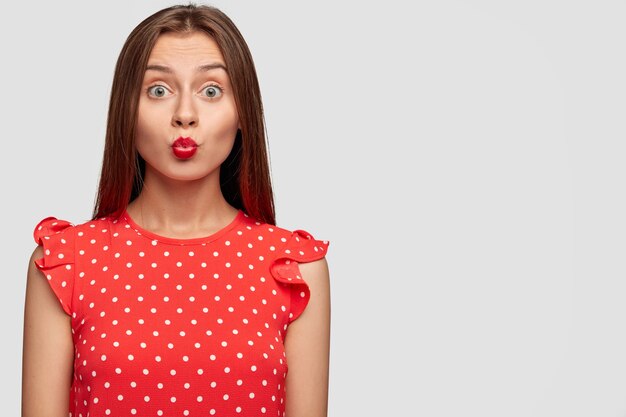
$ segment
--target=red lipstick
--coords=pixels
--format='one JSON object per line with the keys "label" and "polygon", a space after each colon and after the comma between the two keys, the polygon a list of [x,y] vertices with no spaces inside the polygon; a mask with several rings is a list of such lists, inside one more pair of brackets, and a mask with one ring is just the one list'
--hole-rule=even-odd
{"label": "red lipstick", "polygon": [[188,159],[192,157],[195,153],[197,149],[197,144],[192,138],[188,137],[178,137],[172,145],[172,150],[175,156],[181,159]]}

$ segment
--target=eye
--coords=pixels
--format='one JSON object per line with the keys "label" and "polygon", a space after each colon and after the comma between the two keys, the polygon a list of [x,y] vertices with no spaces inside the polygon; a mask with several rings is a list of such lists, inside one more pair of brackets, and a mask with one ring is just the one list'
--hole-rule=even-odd
{"label": "eye", "polygon": [[164,86],[160,85],[156,85],[149,87],[147,90],[148,94],[157,97],[163,97],[167,94],[167,90]]}
{"label": "eye", "polygon": [[204,89],[205,93],[206,96],[210,98],[215,98],[221,96],[223,93],[223,89],[220,87],[216,85],[209,85]]}

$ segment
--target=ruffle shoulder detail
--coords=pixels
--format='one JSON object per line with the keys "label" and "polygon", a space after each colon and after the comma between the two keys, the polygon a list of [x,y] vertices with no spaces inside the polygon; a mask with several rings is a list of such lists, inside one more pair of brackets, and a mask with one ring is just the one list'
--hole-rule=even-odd
{"label": "ruffle shoulder detail", "polygon": [[47,217],[39,222],[34,229],[33,235],[35,242],[43,247],[44,257],[34,260],[35,265],[45,276],[48,282],[61,304],[64,311],[69,315],[73,316],[74,265],[75,261],[74,249],[75,245],[75,239],[74,224],[54,217]]}
{"label": "ruffle shoulder detail", "polygon": [[304,310],[310,298],[310,291],[308,285],[301,275],[298,265],[301,263],[311,262],[325,257],[329,246],[329,242],[315,239],[311,234],[303,230],[294,230],[288,238],[283,238],[284,244],[277,252],[270,265],[270,271],[274,279],[284,285],[288,285],[291,293],[291,299],[288,324],[299,317]]}

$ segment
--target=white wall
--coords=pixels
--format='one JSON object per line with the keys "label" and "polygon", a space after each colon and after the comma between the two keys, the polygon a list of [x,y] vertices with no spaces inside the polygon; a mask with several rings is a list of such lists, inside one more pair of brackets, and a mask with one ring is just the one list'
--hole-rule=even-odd
{"label": "white wall", "polygon": [[[265,104],[279,225],[309,230],[316,237],[331,240],[328,258],[331,269],[333,314],[329,416],[390,416],[573,417],[626,415],[625,257],[626,227],[625,163],[626,61],[624,50],[626,2],[618,1],[441,1],[356,2],[215,1],[243,31],[255,58]],[[112,1],[93,4],[37,1],[9,3],[2,11],[3,149],[1,156],[4,286],[0,296],[4,320],[1,392],[6,416],[19,414],[23,306],[27,263],[34,246],[31,230],[40,219],[51,215],[78,223],[90,218],[101,163],[107,107],[115,59],[129,31],[150,13],[174,3],[162,1]]]}

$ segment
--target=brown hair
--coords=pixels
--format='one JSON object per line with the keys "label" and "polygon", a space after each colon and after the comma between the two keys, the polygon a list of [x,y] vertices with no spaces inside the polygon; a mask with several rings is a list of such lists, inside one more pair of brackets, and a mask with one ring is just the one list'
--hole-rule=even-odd
{"label": "brown hair", "polygon": [[232,151],[220,167],[220,186],[226,201],[234,207],[263,222],[275,225],[274,203],[266,141],[262,102],[255,68],[250,51],[243,37],[232,21],[216,7],[192,4],[178,5],[158,11],[144,20],[130,33],[123,46],[116,64],[110,99],[102,170],[92,220],[105,216],[119,217],[128,204],[138,196],[142,188],[145,171],[145,162],[136,150],[134,133],[137,117],[140,90],[150,53],[159,35],[166,32],[187,33],[201,31],[212,37],[218,45],[224,58],[233,91],[241,128],[237,133]]}

